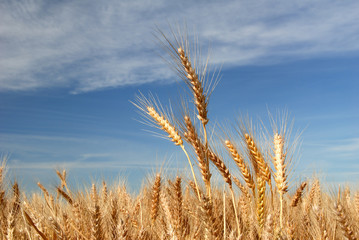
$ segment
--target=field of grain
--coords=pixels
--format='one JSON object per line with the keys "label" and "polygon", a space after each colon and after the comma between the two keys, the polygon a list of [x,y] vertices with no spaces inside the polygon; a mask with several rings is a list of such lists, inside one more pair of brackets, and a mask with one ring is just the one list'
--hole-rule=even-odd
{"label": "field of grain", "polygon": [[[135,195],[129,194],[123,185],[109,187],[104,181],[101,186],[93,184],[91,189],[80,191],[72,191],[68,185],[66,171],[56,171],[61,184],[54,189],[46,189],[41,183],[37,183],[43,194],[25,194],[15,181],[10,188],[5,183],[4,174],[6,166],[0,167],[0,239],[172,239],[353,239],[357,239],[359,232],[359,192],[353,194],[349,188],[339,188],[330,192],[315,178],[300,182],[291,181],[292,162],[296,160],[296,149],[298,138],[292,135],[289,121],[285,116],[273,117],[269,128],[255,126],[249,119],[237,120],[234,130],[220,125],[215,128],[209,123],[208,110],[209,99],[217,82],[217,74],[211,73],[207,59],[201,61],[199,48],[191,46],[187,39],[175,34],[169,37],[159,31],[159,38],[169,57],[169,61],[188,90],[183,95],[179,110],[161,105],[155,96],[140,93],[133,103],[140,111],[144,123],[157,129],[160,136],[168,139],[183,150],[183,159],[188,162],[189,172],[175,177],[169,177],[160,172]],[[214,182],[213,174],[220,174],[222,178],[220,182]]]}

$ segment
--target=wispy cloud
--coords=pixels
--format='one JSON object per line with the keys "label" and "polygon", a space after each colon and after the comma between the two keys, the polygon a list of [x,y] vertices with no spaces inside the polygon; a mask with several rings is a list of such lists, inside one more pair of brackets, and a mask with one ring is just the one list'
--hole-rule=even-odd
{"label": "wispy cloud", "polygon": [[341,141],[339,141],[335,144],[329,147],[327,147],[327,150],[331,152],[339,153],[342,155],[346,155],[357,156],[358,160],[359,159],[359,155],[358,157],[359,151],[359,138],[351,138],[353,139],[348,139]]}
{"label": "wispy cloud", "polygon": [[170,2],[162,0],[147,1],[116,1],[112,0],[104,2],[94,1],[25,1],[8,1],[0,4],[1,17],[0,38],[0,68],[2,72],[0,78],[0,91],[28,90],[46,87],[67,87],[74,93],[90,91],[99,89],[171,79],[172,74],[159,58],[155,56],[153,51],[156,47],[151,34],[155,24],[166,27],[165,21],[172,22],[184,19],[188,24],[196,26],[196,31],[204,43],[210,41],[214,50],[213,59],[215,63],[225,63],[223,67],[248,64],[259,64],[280,61],[283,57],[301,58],[326,54],[335,54],[359,50],[359,31],[355,23],[359,22],[359,1],[350,1],[330,3],[323,1],[302,1],[296,4],[286,1],[258,1],[254,2],[242,1],[223,1],[219,2],[197,1]]}
{"label": "wispy cloud", "polygon": [[[151,143],[131,140],[127,137],[112,137],[90,136],[83,137],[71,136],[58,136],[54,135],[48,136],[40,135],[18,134],[12,134],[0,133],[0,152],[8,155],[7,165],[12,169],[52,169],[56,168],[73,169],[118,169],[147,168],[152,169],[171,161],[172,155],[168,156],[168,151],[162,149],[161,151],[155,147]],[[178,156],[182,159],[183,155],[179,150],[173,152],[173,156]],[[181,166],[186,162],[179,160]]]}

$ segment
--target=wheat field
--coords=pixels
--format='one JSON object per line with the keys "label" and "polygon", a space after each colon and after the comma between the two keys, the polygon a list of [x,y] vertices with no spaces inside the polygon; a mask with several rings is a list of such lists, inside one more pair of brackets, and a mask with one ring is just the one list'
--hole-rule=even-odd
{"label": "wheat field", "polygon": [[[359,232],[359,192],[353,193],[348,187],[340,188],[330,191],[314,177],[301,182],[293,182],[290,177],[296,156],[297,137],[292,135],[288,118],[281,116],[279,121],[273,120],[268,128],[255,127],[249,119],[237,120],[233,130],[210,122],[208,111],[209,99],[218,81],[218,73],[211,72],[208,59],[202,60],[199,48],[193,47],[185,37],[175,34],[170,37],[159,31],[158,37],[162,46],[168,54],[170,63],[187,89],[183,94],[179,109],[163,106],[155,96],[140,93],[133,102],[140,112],[144,123],[155,128],[160,136],[170,140],[183,151],[183,160],[188,162],[188,172],[173,177],[160,170],[137,194],[130,194],[124,185],[91,184],[93,188],[74,191],[68,185],[66,171],[56,171],[60,183],[55,189],[47,189],[39,182],[40,194],[23,192],[16,181],[9,188],[5,183],[5,166],[0,167],[0,231],[1,239],[130,239],[172,239],[311,239],[357,239]],[[216,175],[222,176],[216,181]]]}

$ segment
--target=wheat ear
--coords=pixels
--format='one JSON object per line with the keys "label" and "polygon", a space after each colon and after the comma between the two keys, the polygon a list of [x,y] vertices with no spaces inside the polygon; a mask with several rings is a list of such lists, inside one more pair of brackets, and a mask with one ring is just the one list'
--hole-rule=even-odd
{"label": "wheat ear", "polygon": [[70,193],[69,188],[68,190],[67,181],[66,179],[67,175],[66,170],[63,170],[61,174],[60,171],[56,170],[56,173],[60,179],[61,183],[61,188],[62,188],[66,187],[65,188],[68,193]]}
{"label": "wheat ear", "polygon": [[118,234],[117,229],[119,217],[118,206],[118,202],[117,197],[111,197],[110,202],[110,207],[111,225],[111,235],[112,239],[116,239],[118,238]]}
{"label": "wheat ear", "polygon": [[72,233],[71,228],[72,227],[71,224],[71,218],[70,220],[67,214],[68,213],[63,213],[62,215],[63,229],[63,233],[65,237],[65,239],[68,238],[66,239],[71,239],[71,236],[74,235],[70,233]]}
{"label": "wheat ear", "polygon": [[48,216],[48,219],[51,225],[54,230],[56,237],[61,240],[64,239],[66,239],[66,236],[63,235],[65,235],[59,224],[54,218],[50,216],[49,218]]}
{"label": "wheat ear", "polygon": [[284,152],[284,141],[282,136],[278,134],[275,134],[273,142],[274,146],[274,152],[273,161],[276,171],[274,175],[275,180],[277,188],[280,198],[280,228],[283,229],[283,195],[288,191],[287,180],[286,170],[285,159],[286,155]]}
{"label": "wheat ear", "polygon": [[358,215],[359,213],[359,192],[356,192],[354,199],[355,197],[355,205]]}
{"label": "wheat ear", "polygon": [[260,229],[263,229],[265,218],[265,194],[266,188],[265,179],[264,181],[261,177],[257,177],[258,190],[257,205],[257,216],[258,222]]}
{"label": "wheat ear", "polygon": [[209,158],[214,164],[217,168],[223,177],[225,181],[229,186],[231,192],[232,200],[233,205],[235,213],[235,217],[236,221],[238,234],[240,234],[241,233],[240,228],[238,216],[237,212],[236,203],[232,186],[231,174],[230,174],[228,169],[221,158],[219,158],[217,154],[210,150],[208,150],[208,154]]}
{"label": "wheat ear", "polygon": [[[189,85],[193,93],[194,98],[194,102],[198,112],[197,117],[202,123],[204,135],[205,150],[205,154],[207,154],[208,144],[207,131],[206,126],[209,120],[207,116],[208,112],[207,105],[208,107],[208,98],[204,92],[203,88],[202,83],[198,77],[197,73],[188,57],[182,47],[179,47],[177,50],[181,63],[184,69],[187,74],[186,78],[188,79]],[[211,198],[210,192],[206,194]]]}
{"label": "wheat ear", "polygon": [[220,238],[219,230],[216,226],[216,221],[213,212],[213,208],[212,203],[209,198],[203,196],[201,204],[201,208],[203,213],[203,216],[205,220],[204,223],[206,235],[206,239],[214,239],[219,240]]}
{"label": "wheat ear", "polygon": [[211,174],[209,168],[209,163],[206,154],[206,148],[201,141],[194,126],[193,125],[191,120],[189,116],[185,116],[184,119],[186,127],[186,131],[184,134],[185,138],[192,146],[193,147],[197,157],[198,165],[199,166],[203,181],[204,181],[207,195],[210,197],[210,188],[211,190],[210,182]]}
{"label": "wheat ear", "polygon": [[329,240],[328,232],[327,230],[326,223],[323,212],[321,206],[317,207],[319,208],[315,208],[315,216],[319,224],[320,233],[323,240]]}
{"label": "wheat ear", "polygon": [[183,233],[183,202],[182,189],[181,184],[182,180],[181,178],[177,176],[176,179],[175,184],[174,182],[173,187],[174,203],[175,201],[174,208],[175,218],[174,222],[174,226],[177,232],[178,237],[182,237]]}
{"label": "wheat ear", "polygon": [[39,182],[37,184],[42,191],[43,192],[46,203],[49,207],[49,208],[53,210],[54,207],[53,198],[49,193],[45,187]]}
{"label": "wheat ear", "polygon": [[101,213],[99,203],[98,195],[95,184],[93,184],[92,187],[92,192],[91,196],[93,204],[93,209],[91,214],[92,220],[91,236],[91,240],[99,240],[103,239],[102,224],[101,217]]}
{"label": "wheat ear", "polygon": [[247,200],[249,202],[251,202],[251,194],[250,196],[248,189],[249,191],[248,186],[244,186],[240,181],[239,179],[234,176],[232,176],[232,179],[233,181],[237,186],[240,190]]}
{"label": "wheat ear", "polygon": [[161,175],[157,173],[154,184],[152,188],[152,198],[151,213],[151,217],[153,223],[156,219],[158,215],[160,198],[161,182]]}
{"label": "wheat ear", "polygon": [[73,205],[73,199],[65,192],[59,187],[56,188],[58,193],[71,205]]}
{"label": "wheat ear", "polygon": [[308,195],[305,208],[305,216],[306,218],[311,209],[314,199],[318,192],[319,186],[319,181],[317,180],[316,179],[313,183]]}
{"label": "wheat ear", "polygon": [[268,182],[269,186],[271,186],[271,173],[267,163],[265,161],[262,154],[258,148],[252,137],[248,134],[245,134],[245,139],[254,168],[257,174],[264,180]]}
{"label": "wheat ear", "polygon": [[156,111],[154,107],[148,106],[147,107],[147,112],[157,123],[163,130],[169,134],[168,138],[169,137],[173,141],[175,145],[183,145],[183,142],[178,132],[174,126],[163,116],[162,116]]}
{"label": "wheat ear", "polygon": [[45,234],[41,231],[40,231],[31,218],[24,209],[23,211],[23,214],[26,221],[29,225],[35,229],[35,230],[40,236],[43,240],[48,240],[48,239]]}
{"label": "wheat ear", "polygon": [[188,79],[194,95],[195,103],[196,106],[198,111],[198,115],[197,116],[204,126],[208,123],[207,113],[208,113],[207,107],[208,103],[206,95],[205,96],[202,84],[202,83],[199,79],[194,68],[193,68],[191,63],[185,53],[182,47],[178,48],[178,53],[185,71],[187,74],[187,79]]}
{"label": "wheat ear", "polygon": [[274,226],[273,218],[272,214],[269,214],[267,217],[267,218],[264,228],[263,232],[262,237],[263,240],[268,240],[273,239],[273,224]]}
{"label": "wheat ear", "polygon": [[6,231],[7,220],[6,218],[5,211],[4,211],[7,207],[7,200],[4,188],[4,181],[3,183],[4,177],[4,160],[7,160],[5,159],[7,158],[3,159],[3,163],[0,166],[0,226],[0,234],[1,232],[5,233]]}
{"label": "wheat ear", "polygon": [[225,144],[233,159],[240,170],[245,181],[248,187],[249,188],[253,191],[255,190],[255,186],[253,178],[250,172],[250,170],[246,163],[244,161],[243,157],[239,154],[237,150],[231,142],[232,141],[227,140],[226,139]]}
{"label": "wheat ear", "polygon": [[296,207],[301,199],[302,197],[303,192],[305,188],[307,185],[307,183],[306,182],[302,182],[302,183],[298,189],[297,189],[295,194],[292,199],[291,203],[291,207]]}
{"label": "wheat ear", "polygon": [[105,181],[102,181],[102,197],[101,195],[103,203],[107,203],[108,197],[108,190],[107,185]]}
{"label": "wheat ear", "polygon": [[159,128],[166,132],[174,144],[180,146],[181,148],[185,154],[191,169],[191,171],[194,181],[196,185],[198,198],[200,199],[199,189],[194,171],[191,160],[183,144],[183,141],[178,131],[174,125],[170,123],[168,119],[165,114],[160,114],[155,108],[151,102],[142,95],[138,98],[139,105],[134,103],[135,106],[149,116],[150,121],[152,121]]}
{"label": "wheat ear", "polygon": [[13,186],[13,202],[9,217],[8,218],[7,237],[7,239],[15,239],[16,220],[16,218],[20,210],[20,194],[19,187],[17,182],[15,182]]}
{"label": "wheat ear", "polygon": [[343,207],[339,201],[338,203],[334,203],[335,212],[337,216],[339,224],[344,234],[344,236],[350,240],[354,240],[358,238],[355,237],[355,234],[352,229],[352,228],[349,223],[349,221],[347,217],[347,215]]}
{"label": "wheat ear", "polygon": [[209,149],[208,154],[209,158],[214,165],[216,166],[220,173],[223,177],[224,181],[229,185],[230,189],[232,189],[232,183],[231,176],[228,169],[224,163],[223,160],[218,157],[219,156],[212,151],[210,150]]}

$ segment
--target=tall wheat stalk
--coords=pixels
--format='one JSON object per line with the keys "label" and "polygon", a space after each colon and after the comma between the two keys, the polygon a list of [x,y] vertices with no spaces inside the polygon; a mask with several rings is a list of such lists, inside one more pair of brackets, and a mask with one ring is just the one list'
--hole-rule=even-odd
{"label": "tall wheat stalk", "polygon": [[[208,104],[208,99],[205,93],[201,82],[191,62],[182,47],[179,47],[177,51],[181,62],[185,72],[187,73],[186,77],[188,81],[190,88],[193,92],[194,102],[197,109],[197,117],[201,122],[203,127],[204,137],[204,143],[205,141],[204,149],[205,157],[208,158],[208,144],[207,131],[206,126],[208,122],[208,118],[207,116],[208,112],[207,108]],[[210,181],[206,181],[206,192],[211,200],[211,194]],[[209,163],[207,159],[205,162],[208,166],[204,167],[209,170]]]}

